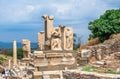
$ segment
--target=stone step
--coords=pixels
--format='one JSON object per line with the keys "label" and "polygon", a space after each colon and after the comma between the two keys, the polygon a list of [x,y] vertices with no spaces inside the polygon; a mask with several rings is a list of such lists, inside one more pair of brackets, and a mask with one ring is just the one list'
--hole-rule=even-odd
{"label": "stone step", "polygon": [[43,79],[50,79],[50,76],[48,75],[43,75]]}

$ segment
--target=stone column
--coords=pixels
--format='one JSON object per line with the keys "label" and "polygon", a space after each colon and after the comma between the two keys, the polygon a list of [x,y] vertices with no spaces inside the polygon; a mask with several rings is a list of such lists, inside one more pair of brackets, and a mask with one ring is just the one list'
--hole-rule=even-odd
{"label": "stone column", "polygon": [[46,49],[50,50],[51,46],[50,48],[51,38],[51,33],[53,26],[53,20],[54,22],[53,18],[55,17],[52,16],[44,15],[42,16],[45,21],[45,49]]}
{"label": "stone column", "polygon": [[44,50],[44,46],[45,38],[45,33],[41,31],[41,32],[38,33],[38,50]]}
{"label": "stone column", "polygon": [[55,17],[52,16],[44,15],[42,16],[45,21],[45,38],[51,38],[51,31],[53,27],[53,20],[54,22],[53,18]]}
{"label": "stone column", "polygon": [[63,76],[63,72],[61,70],[60,72],[60,79],[64,79]]}
{"label": "stone column", "polygon": [[16,66],[17,64],[17,47],[16,40],[14,40],[13,43],[13,65]]}

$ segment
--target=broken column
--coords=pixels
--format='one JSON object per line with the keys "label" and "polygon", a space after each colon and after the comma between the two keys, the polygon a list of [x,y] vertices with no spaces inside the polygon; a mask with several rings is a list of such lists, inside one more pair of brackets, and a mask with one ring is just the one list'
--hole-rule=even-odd
{"label": "broken column", "polygon": [[45,21],[45,49],[50,50],[51,46],[50,48],[51,38],[51,32],[53,27],[53,23],[54,19],[53,21],[53,16],[44,15],[42,16]]}
{"label": "broken column", "polygon": [[10,59],[8,60],[9,68],[11,68],[11,60]]}
{"label": "broken column", "polygon": [[44,45],[45,35],[46,34],[42,31],[38,33],[38,50],[44,50]]}
{"label": "broken column", "polygon": [[16,40],[14,40],[13,43],[13,65],[16,66],[17,64],[17,47]]}
{"label": "broken column", "polygon": [[31,51],[30,45],[30,41],[27,39],[23,39],[22,42],[23,48],[22,46],[23,54],[23,58],[29,58]]}

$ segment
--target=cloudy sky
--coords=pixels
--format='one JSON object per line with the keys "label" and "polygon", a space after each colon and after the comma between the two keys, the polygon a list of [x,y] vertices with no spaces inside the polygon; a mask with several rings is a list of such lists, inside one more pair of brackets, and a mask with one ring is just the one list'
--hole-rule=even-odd
{"label": "cloudy sky", "polygon": [[80,34],[78,35],[82,36],[82,40],[85,42],[87,39],[90,32],[88,29],[88,23],[96,19],[106,11],[106,10],[111,9],[115,9],[120,8],[120,0],[0,0],[0,41],[7,42],[11,42],[15,39],[20,42],[23,39],[28,39],[32,41],[33,42],[37,42],[37,33],[40,31],[44,30],[44,22],[42,18],[40,17],[44,14],[53,15],[54,17],[54,26],[60,26],[58,25],[63,24],[65,25],[73,28],[75,33]]}

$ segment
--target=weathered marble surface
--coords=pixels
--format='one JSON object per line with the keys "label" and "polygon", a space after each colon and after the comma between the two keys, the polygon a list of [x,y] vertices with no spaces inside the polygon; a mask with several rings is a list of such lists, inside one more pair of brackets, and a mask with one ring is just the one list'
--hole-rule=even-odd
{"label": "weathered marble surface", "polygon": [[22,46],[23,54],[23,58],[29,58],[30,56],[31,51],[30,42],[28,39],[24,39],[22,40],[22,44],[23,48]]}
{"label": "weathered marble surface", "polygon": [[44,47],[45,43],[44,45],[45,41],[45,33],[41,31],[41,32],[38,33],[38,50],[44,50]]}

